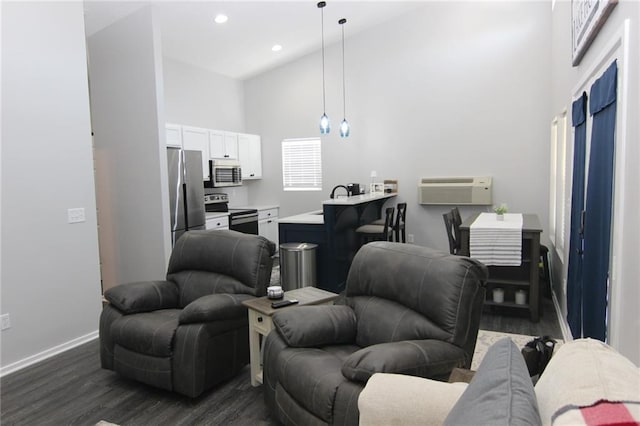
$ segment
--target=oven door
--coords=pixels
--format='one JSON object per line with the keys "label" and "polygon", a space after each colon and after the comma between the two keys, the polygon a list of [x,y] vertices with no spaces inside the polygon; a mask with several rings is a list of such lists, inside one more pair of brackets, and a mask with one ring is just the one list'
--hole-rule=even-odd
{"label": "oven door", "polygon": [[257,210],[246,210],[244,211],[232,212],[229,216],[229,229],[244,233],[258,235],[258,214]]}

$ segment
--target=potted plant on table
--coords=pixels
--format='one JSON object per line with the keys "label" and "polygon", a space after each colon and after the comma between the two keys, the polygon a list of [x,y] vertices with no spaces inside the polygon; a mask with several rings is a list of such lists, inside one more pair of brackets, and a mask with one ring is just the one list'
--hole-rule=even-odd
{"label": "potted plant on table", "polygon": [[508,208],[506,204],[502,203],[494,208],[494,212],[496,213],[496,219],[499,220],[504,220],[504,215],[508,210]]}

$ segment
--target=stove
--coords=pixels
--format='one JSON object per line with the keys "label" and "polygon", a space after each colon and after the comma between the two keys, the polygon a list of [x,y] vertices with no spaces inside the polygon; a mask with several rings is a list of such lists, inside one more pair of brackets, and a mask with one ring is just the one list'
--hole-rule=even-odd
{"label": "stove", "polygon": [[220,193],[210,192],[204,194],[205,212],[229,212],[229,229],[245,233],[258,235],[258,213],[257,209],[249,209],[229,208],[228,205],[229,200],[227,193]]}
{"label": "stove", "polygon": [[225,193],[205,193],[204,197],[205,209],[206,212],[224,212],[228,211],[228,195]]}

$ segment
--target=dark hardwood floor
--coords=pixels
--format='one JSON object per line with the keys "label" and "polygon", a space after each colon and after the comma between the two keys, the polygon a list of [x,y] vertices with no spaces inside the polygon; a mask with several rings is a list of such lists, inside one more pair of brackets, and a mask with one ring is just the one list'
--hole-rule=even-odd
{"label": "dark hardwood floor", "polygon": [[543,296],[542,307],[542,314],[538,323],[531,322],[528,311],[518,309],[510,308],[491,307],[492,309],[485,308],[480,323],[480,328],[485,330],[496,331],[515,334],[522,334],[536,336],[548,335],[556,339],[563,339],[562,332],[552,300]]}
{"label": "dark hardwood floor", "polygon": [[1,405],[0,424],[5,425],[93,425],[102,420],[123,425],[270,425],[275,424],[270,418],[263,400],[261,388],[254,388],[250,385],[249,366],[245,367],[238,376],[196,399],[192,399],[127,380],[112,372],[100,368],[98,339],[0,379]]}
{"label": "dark hardwood floor", "polygon": [[[250,387],[249,366],[245,367],[238,376],[194,400],[124,379],[113,372],[100,368],[98,340],[95,340],[0,379],[0,424],[5,425],[93,425],[101,420],[124,425],[275,425],[263,401],[262,389]],[[481,322],[481,329],[519,334],[538,335],[550,335],[555,338],[562,338],[556,314],[550,299],[543,299],[543,315],[539,323],[533,323],[520,312],[484,312]]]}

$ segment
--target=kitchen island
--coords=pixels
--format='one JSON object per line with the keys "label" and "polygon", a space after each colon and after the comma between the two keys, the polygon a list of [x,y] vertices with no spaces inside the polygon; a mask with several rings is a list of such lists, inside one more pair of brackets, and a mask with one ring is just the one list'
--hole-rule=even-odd
{"label": "kitchen island", "polygon": [[361,245],[355,230],[361,225],[380,218],[382,207],[386,202],[397,195],[396,193],[377,193],[331,199],[322,202],[322,209],[279,219],[279,243],[296,242],[314,243],[318,245],[317,253],[317,287],[338,293],[344,289],[349,268],[352,260]]}

